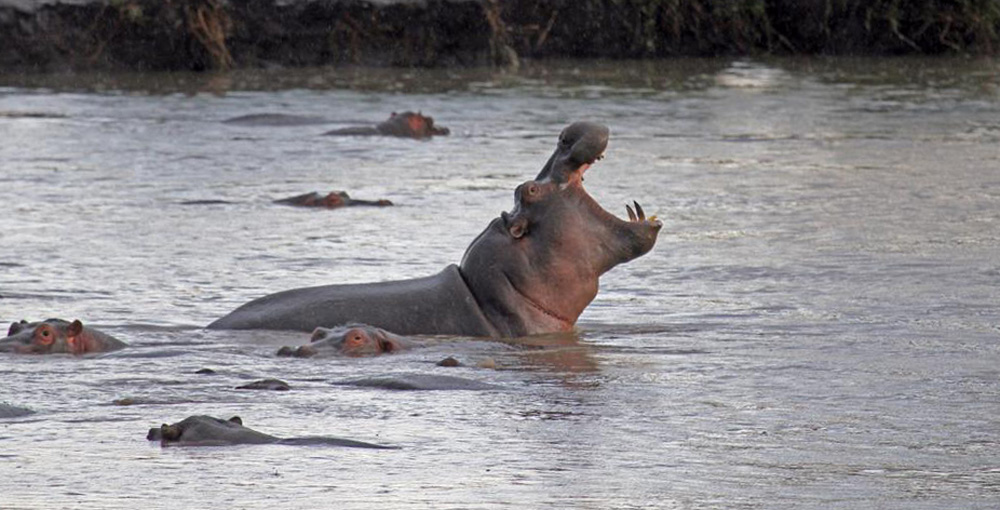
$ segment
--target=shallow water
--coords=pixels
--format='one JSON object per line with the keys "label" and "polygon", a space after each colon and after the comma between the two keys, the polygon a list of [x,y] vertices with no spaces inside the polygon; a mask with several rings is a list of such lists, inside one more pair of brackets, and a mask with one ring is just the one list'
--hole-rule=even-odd
{"label": "shallow water", "polygon": [[[995,508],[1000,496],[1000,87],[995,61],[909,60],[681,60],[652,63],[569,62],[530,66],[517,73],[346,69],[199,75],[0,76],[0,181],[5,197],[0,223],[0,319],[79,318],[133,344],[129,350],[94,358],[0,356],[0,400],[38,413],[0,420],[0,507],[7,508],[487,508]],[[600,121],[613,129],[607,158],[586,173],[588,191],[620,217],[633,198],[665,222],[654,251],[605,275],[601,293],[582,317],[576,334],[500,342],[436,339],[430,347],[375,359],[278,359],[277,346],[308,341],[303,333],[205,331],[200,327],[261,294],[305,285],[418,277],[459,261],[467,244],[502,210],[510,210],[514,186],[536,175],[564,125],[579,118]],[[146,429],[193,414],[240,415],[249,427],[279,436],[327,435],[398,446],[399,451],[285,446],[168,449],[145,441]],[[371,123],[405,109],[422,109],[454,133],[428,142],[316,136],[328,128]],[[395,391],[335,385],[347,379],[397,373],[451,374],[499,386],[482,391]],[[315,211],[273,205],[271,200],[305,192],[343,189],[358,198],[389,198],[396,207]],[[331,118],[330,126],[259,128],[221,124],[229,117],[266,111]],[[233,387],[268,376],[290,382],[290,392],[245,392]],[[451,354],[467,365],[449,370],[433,364]],[[229,204],[185,205],[190,200],[226,200]],[[475,368],[492,359],[498,369]]]}

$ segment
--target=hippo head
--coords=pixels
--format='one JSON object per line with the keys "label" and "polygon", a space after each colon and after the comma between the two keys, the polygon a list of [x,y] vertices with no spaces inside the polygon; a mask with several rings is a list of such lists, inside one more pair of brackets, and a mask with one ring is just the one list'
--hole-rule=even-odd
{"label": "hippo head", "polygon": [[319,327],[314,330],[309,344],[294,348],[286,346],[278,350],[277,356],[298,357],[310,357],[320,354],[329,354],[359,357],[375,356],[385,353],[392,353],[406,348],[408,342],[403,338],[376,327],[362,324],[352,324],[337,328],[327,328]]}
{"label": "hippo head", "polygon": [[276,442],[278,438],[244,427],[241,419],[237,415],[226,420],[204,415],[195,415],[173,424],[163,424],[159,427],[150,428],[146,438],[151,441],[159,441],[162,446],[214,446],[238,444],[263,444]]}
{"label": "hippo head", "polygon": [[61,319],[52,318],[41,322],[29,323],[23,320],[19,322],[12,323],[8,331],[8,336],[0,340],[0,352],[11,352],[25,354],[39,354],[66,353],[79,354],[86,351],[86,346],[83,337],[83,325],[79,320],[75,320],[71,323]]}
{"label": "hippo head", "polygon": [[501,336],[521,336],[538,333],[571,330],[578,317],[597,294],[599,277],[616,265],[637,258],[652,249],[662,224],[653,217],[647,219],[641,207],[626,206],[630,220],[620,219],[603,209],[583,188],[583,173],[596,161],[602,158],[608,142],[609,132],[605,126],[587,122],[577,122],[562,130],[556,150],[536,178],[516,187],[514,208],[493,221],[467,249],[460,267],[463,276],[485,315]]}
{"label": "hippo head", "polygon": [[242,419],[236,415],[227,420],[222,420],[217,418],[206,416],[193,416],[175,424],[163,424],[159,427],[150,428],[147,434],[147,440],[152,441],[160,441],[164,443],[174,443],[191,439],[184,437],[185,433],[189,433],[198,426],[225,430],[238,429],[242,428]]}
{"label": "hippo head", "polygon": [[417,138],[427,138],[439,135],[447,135],[451,132],[448,128],[435,126],[433,118],[429,116],[423,116],[421,112],[414,113],[414,112],[407,111],[402,113],[393,112],[389,119],[379,124],[377,128],[380,133],[384,135]]}

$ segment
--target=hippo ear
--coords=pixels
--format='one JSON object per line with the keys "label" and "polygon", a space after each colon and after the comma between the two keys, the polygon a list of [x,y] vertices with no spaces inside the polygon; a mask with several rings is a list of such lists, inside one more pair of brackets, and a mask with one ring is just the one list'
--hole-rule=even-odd
{"label": "hippo ear", "polygon": [[527,221],[522,217],[512,223],[508,228],[510,234],[514,239],[519,239],[525,235],[528,231],[527,225]]}
{"label": "hippo ear", "polygon": [[26,321],[22,320],[19,322],[14,322],[10,325],[7,336],[11,336],[19,332],[24,329],[24,325],[26,324]]}
{"label": "hippo ear", "polygon": [[75,320],[69,325],[67,331],[69,337],[78,336],[82,332],[83,326],[81,320]]}
{"label": "hippo ear", "polygon": [[388,353],[392,353],[394,349],[393,344],[382,339],[383,338],[378,338],[377,341],[378,347],[380,352]]}

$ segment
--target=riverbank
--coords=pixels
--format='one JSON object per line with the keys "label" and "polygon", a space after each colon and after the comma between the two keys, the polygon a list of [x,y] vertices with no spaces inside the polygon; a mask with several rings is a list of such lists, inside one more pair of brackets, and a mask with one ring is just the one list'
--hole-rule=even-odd
{"label": "riverbank", "polygon": [[517,66],[520,60],[560,57],[643,58],[777,54],[856,55],[949,54],[995,55],[1000,49],[1000,4],[992,0],[734,0],[726,2],[667,0],[255,0],[236,2],[221,0],[0,0],[0,70],[39,72],[74,70],[199,70],[282,66],[352,65],[414,67],[481,66]]}

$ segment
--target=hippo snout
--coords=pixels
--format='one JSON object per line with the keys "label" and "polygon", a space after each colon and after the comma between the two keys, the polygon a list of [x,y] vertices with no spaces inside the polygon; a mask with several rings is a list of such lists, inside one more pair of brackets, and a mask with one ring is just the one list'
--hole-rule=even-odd
{"label": "hippo snout", "polygon": [[288,357],[307,358],[317,355],[318,351],[310,345],[303,345],[296,348],[289,346],[284,346],[279,349],[276,356],[283,357]]}

